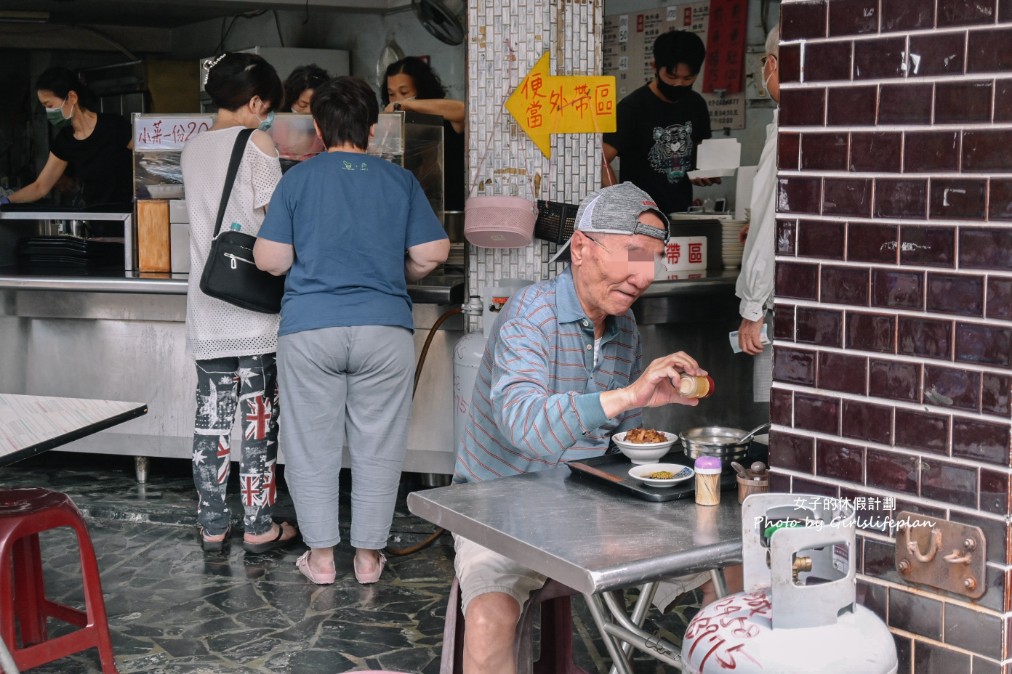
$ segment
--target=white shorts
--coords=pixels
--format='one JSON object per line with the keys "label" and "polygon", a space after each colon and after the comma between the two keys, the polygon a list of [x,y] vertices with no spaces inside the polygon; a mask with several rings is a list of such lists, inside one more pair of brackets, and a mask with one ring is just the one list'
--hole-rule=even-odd
{"label": "white shorts", "polygon": [[506,594],[514,598],[522,609],[533,592],[543,587],[548,578],[510,559],[472,541],[454,534],[455,555],[454,566],[460,589],[462,609],[466,619],[468,605],[472,599],[483,594],[498,592]]}

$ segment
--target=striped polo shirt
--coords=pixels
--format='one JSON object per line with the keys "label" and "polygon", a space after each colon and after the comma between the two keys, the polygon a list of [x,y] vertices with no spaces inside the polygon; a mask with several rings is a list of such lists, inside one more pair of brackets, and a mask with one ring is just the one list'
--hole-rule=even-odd
{"label": "striped polo shirt", "polygon": [[561,462],[589,458],[605,453],[612,433],[642,425],[639,408],[609,420],[600,403],[601,392],[627,386],[641,374],[641,340],[631,311],[622,316],[607,317],[596,368],[594,364],[594,330],[577,297],[570,269],[553,279],[524,288],[513,295],[499,314],[486,345],[472,397],[464,438],[457,449],[454,483],[475,482],[550,468]]}

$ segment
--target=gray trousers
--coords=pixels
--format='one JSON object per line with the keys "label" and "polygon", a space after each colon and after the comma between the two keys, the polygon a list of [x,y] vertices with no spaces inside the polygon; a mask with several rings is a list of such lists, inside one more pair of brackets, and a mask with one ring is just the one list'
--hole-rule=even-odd
{"label": "gray trousers", "polygon": [[382,549],[387,545],[405,453],[415,366],[412,334],[404,328],[384,326],[357,326],[310,330],[279,337],[277,356],[280,394],[285,413],[280,432],[286,467],[286,480],[294,503],[302,536],[307,545],[314,548],[330,547],[340,542],[338,513],[339,481],[343,447],[346,438],[351,458],[351,545],[357,548]]}

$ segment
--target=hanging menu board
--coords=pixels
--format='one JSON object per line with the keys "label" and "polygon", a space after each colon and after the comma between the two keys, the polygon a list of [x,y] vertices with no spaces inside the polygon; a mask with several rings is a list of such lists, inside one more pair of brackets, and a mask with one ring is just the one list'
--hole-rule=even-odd
{"label": "hanging menu board", "polygon": [[[616,77],[618,99],[622,98],[654,78],[652,47],[655,39],[662,33],[671,30],[685,30],[697,33],[706,45],[712,10],[709,2],[696,2],[668,6],[640,12],[605,16],[603,30],[603,74]],[[703,90],[702,95],[708,105],[712,127],[715,132],[719,129],[743,129],[745,125],[745,96],[739,83],[736,93]],[[697,90],[707,81],[705,64],[696,81]]]}

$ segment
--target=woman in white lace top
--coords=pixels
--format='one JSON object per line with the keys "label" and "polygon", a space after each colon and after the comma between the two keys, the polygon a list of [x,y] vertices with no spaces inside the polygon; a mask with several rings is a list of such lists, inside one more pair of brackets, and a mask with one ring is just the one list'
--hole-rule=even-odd
{"label": "woman in white lace top", "polygon": [[257,554],[291,543],[298,533],[290,523],[274,523],[271,517],[275,500],[278,421],[278,399],[276,357],[278,315],[249,311],[204,294],[198,287],[203,265],[208,258],[231,153],[241,129],[257,129],[248,139],[224,215],[222,230],[232,229],[256,236],[263,221],[268,203],[281,176],[277,149],[266,131],[283,96],[282,84],[274,68],[258,55],[229,52],[207,63],[205,90],[219,109],[212,128],[188,140],[182,152],[181,162],[190,226],[190,250],[193,266],[188,285],[186,327],[187,347],[197,363],[197,401],[193,448],[193,476],[199,499],[197,517],[204,551],[222,551],[229,540],[231,514],[225,497],[230,469],[230,442],[237,409],[241,415],[242,433],[239,482],[243,509],[244,549]]}

